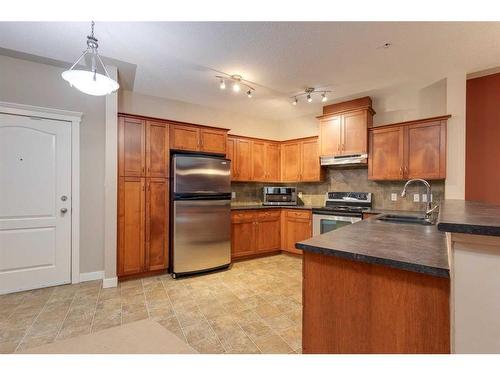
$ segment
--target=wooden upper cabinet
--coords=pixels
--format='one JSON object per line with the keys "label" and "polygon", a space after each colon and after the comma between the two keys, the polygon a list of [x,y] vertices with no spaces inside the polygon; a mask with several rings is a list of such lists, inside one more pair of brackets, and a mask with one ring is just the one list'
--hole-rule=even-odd
{"label": "wooden upper cabinet", "polygon": [[367,133],[368,129],[367,127],[368,121],[367,117],[369,113],[365,110],[347,112],[346,114],[342,115],[342,138],[341,153],[346,155],[359,154],[367,154]]}
{"label": "wooden upper cabinet", "polygon": [[280,163],[281,157],[280,152],[280,148],[279,144],[275,143],[267,143],[265,150],[265,157],[267,176],[266,181],[271,182],[280,182]]}
{"label": "wooden upper cabinet", "polygon": [[318,138],[311,139],[302,141],[301,158],[301,181],[319,181],[321,178],[321,170],[319,158]]}
{"label": "wooden upper cabinet", "polygon": [[318,117],[320,121],[320,156],[354,155],[367,153],[367,131],[372,125],[374,112],[371,106],[372,102],[370,97],[364,97],[348,101],[334,104],[323,107],[323,115]]}
{"label": "wooden upper cabinet", "polygon": [[251,181],[267,181],[266,156],[266,146],[267,146],[266,142],[254,140],[252,143],[252,172]]}
{"label": "wooden upper cabinet", "polygon": [[169,177],[169,133],[168,124],[164,122],[146,121],[146,177],[165,178]]}
{"label": "wooden upper cabinet", "polygon": [[204,128],[200,128],[200,136],[201,140],[200,144],[202,152],[222,154],[226,154],[227,140],[227,131],[223,130]]}
{"label": "wooden upper cabinet", "polygon": [[368,177],[372,180],[400,180],[416,178],[429,179],[446,179],[446,119],[450,116],[443,116],[435,118],[419,120],[386,126],[372,128],[369,132],[369,150]]}
{"label": "wooden upper cabinet", "polygon": [[341,141],[342,137],[341,128],[342,119],[340,115],[334,116],[320,120],[320,156],[333,156],[340,155],[341,151]]}
{"label": "wooden upper cabinet", "polygon": [[146,161],[145,149],[146,145],[145,138],[145,129],[146,125],[144,120],[133,118],[119,117],[118,132],[118,172],[119,176],[141,177],[145,175]]}
{"label": "wooden upper cabinet", "polygon": [[235,168],[236,176],[233,180],[238,181],[250,181],[252,177],[252,141],[247,139],[237,138],[236,143],[235,154],[236,164]]}
{"label": "wooden upper cabinet", "polygon": [[119,177],[118,204],[118,236],[117,240],[118,254],[118,262],[117,266],[118,276],[122,276],[139,273],[145,271],[145,178],[137,177]]}
{"label": "wooden upper cabinet", "polygon": [[236,172],[235,173],[236,162],[236,158],[235,160],[236,154],[236,144],[237,140],[236,139],[232,137],[228,137],[227,141],[226,156],[227,159],[231,160],[231,180],[234,180]]}
{"label": "wooden upper cabinet", "polygon": [[168,268],[168,246],[169,242],[168,238],[169,218],[169,186],[168,179],[154,178],[149,178],[146,183],[146,260],[145,264],[148,271],[162,270]]}
{"label": "wooden upper cabinet", "polygon": [[285,143],[281,144],[281,160],[282,182],[295,182],[300,180],[301,166],[301,141]]}
{"label": "wooden upper cabinet", "polygon": [[170,148],[176,150],[195,151],[199,151],[200,147],[200,129],[195,126],[184,125],[174,124],[170,124]]}
{"label": "wooden upper cabinet", "polygon": [[370,151],[368,163],[368,178],[372,180],[398,180],[403,178],[404,156],[403,149],[404,127],[392,127],[390,128],[376,128],[370,131],[369,148]]}
{"label": "wooden upper cabinet", "polygon": [[405,163],[404,170],[405,178],[410,179],[414,178],[433,179],[444,179],[446,176],[446,123],[443,121],[436,121],[427,123],[410,125],[406,127],[405,142]]}

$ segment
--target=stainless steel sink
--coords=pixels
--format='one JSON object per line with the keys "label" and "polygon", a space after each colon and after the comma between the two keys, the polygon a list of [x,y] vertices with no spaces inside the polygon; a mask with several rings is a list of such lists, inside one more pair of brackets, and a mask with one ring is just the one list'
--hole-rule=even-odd
{"label": "stainless steel sink", "polygon": [[412,224],[427,225],[433,225],[433,223],[428,219],[422,216],[403,215],[389,214],[383,214],[377,218],[377,220],[396,223]]}

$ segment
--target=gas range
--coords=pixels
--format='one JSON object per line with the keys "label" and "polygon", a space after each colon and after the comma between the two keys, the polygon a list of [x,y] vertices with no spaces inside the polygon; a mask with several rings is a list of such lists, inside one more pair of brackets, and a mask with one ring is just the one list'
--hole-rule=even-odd
{"label": "gas range", "polygon": [[313,209],[313,235],[321,234],[361,220],[363,212],[369,210],[372,205],[372,194],[359,192],[328,192],[326,195],[325,206],[317,209]]}
{"label": "gas range", "polygon": [[356,192],[328,192],[326,195],[325,205],[324,207],[313,210],[313,213],[320,213],[324,212],[328,214],[338,213],[343,214],[357,214],[361,215],[363,211],[371,209],[372,203],[372,193]]}

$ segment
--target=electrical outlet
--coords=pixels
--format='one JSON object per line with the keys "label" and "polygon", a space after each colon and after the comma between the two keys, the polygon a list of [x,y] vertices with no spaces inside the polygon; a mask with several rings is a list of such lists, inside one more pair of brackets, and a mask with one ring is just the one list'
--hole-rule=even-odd
{"label": "electrical outlet", "polygon": [[397,201],[397,193],[391,193],[391,201]]}
{"label": "electrical outlet", "polygon": [[236,198],[236,192],[231,192],[231,198],[234,199]]}
{"label": "electrical outlet", "polygon": [[413,202],[420,202],[420,197],[418,193],[415,193],[413,196]]}
{"label": "electrical outlet", "polygon": [[422,202],[427,202],[427,194],[423,193],[425,194],[422,194]]}

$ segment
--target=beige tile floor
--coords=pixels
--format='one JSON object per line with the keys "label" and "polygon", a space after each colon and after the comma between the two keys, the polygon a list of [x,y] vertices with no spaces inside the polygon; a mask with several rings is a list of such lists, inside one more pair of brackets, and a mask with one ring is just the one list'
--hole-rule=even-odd
{"label": "beige tile floor", "polygon": [[301,295],[301,259],[283,254],[269,257],[235,263],[230,270],[199,276],[174,280],[168,275],[146,278],[123,282],[116,288],[102,289],[100,281],[61,286],[0,296],[0,353],[9,353],[67,338],[85,334],[143,319],[154,319],[184,340],[201,353],[300,353],[302,312]]}

